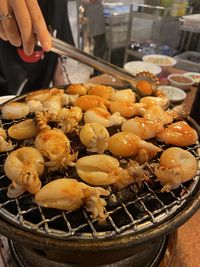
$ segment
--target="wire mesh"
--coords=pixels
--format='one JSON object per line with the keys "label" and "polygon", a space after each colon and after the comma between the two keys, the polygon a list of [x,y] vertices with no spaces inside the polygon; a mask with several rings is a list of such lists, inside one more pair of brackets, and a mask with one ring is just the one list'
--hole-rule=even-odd
{"label": "wire mesh", "polygon": [[[119,191],[114,190],[111,186],[109,189],[111,192],[110,196],[106,198],[107,203],[106,212],[108,215],[106,222],[102,225],[96,220],[91,219],[89,214],[82,208],[71,212],[48,208],[39,207],[35,204],[34,197],[28,193],[25,193],[18,198],[10,199],[7,196],[7,191],[10,181],[6,176],[4,172],[4,161],[9,153],[0,153],[0,216],[9,222],[27,231],[39,234],[46,237],[51,237],[61,239],[75,239],[79,238],[90,239],[99,239],[113,237],[117,235],[123,235],[127,233],[137,234],[138,233],[154,227],[166,221],[180,211],[189,201],[195,195],[199,182],[200,170],[198,170],[196,177],[191,180],[168,192],[161,193],[161,187],[160,183],[156,181],[152,172],[149,182],[145,181],[140,186],[133,184]],[[198,142],[197,144],[187,148],[196,158],[199,162],[199,152],[200,146]],[[10,122],[1,120],[4,129],[7,129],[17,121]],[[43,178],[43,184],[55,179],[54,172],[51,175]],[[15,143],[17,148],[25,145],[24,141]],[[157,142],[156,144],[165,150],[168,146]],[[154,158],[154,162],[158,162],[158,158]]]}

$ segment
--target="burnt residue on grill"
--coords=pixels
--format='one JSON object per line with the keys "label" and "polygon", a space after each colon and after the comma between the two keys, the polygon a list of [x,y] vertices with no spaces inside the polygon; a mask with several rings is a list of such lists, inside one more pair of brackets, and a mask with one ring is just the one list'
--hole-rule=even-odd
{"label": "burnt residue on grill", "polygon": [[[0,153],[0,214],[4,219],[21,228],[41,235],[47,237],[53,237],[59,239],[67,239],[65,238],[76,239],[82,237],[89,239],[112,237],[122,233],[128,232],[134,234],[141,232],[147,229],[155,227],[161,223],[166,222],[170,217],[174,215],[189,201],[192,196],[196,186],[199,182],[199,172],[195,178],[176,189],[169,192],[161,192],[162,186],[156,180],[147,163],[146,170],[150,172],[150,177],[149,182],[145,181],[139,186],[136,184],[131,185],[119,191],[110,185],[108,188],[111,193],[106,199],[107,203],[106,210],[108,216],[106,222],[101,224],[97,221],[91,219],[89,214],[82,208],[72,212],[63,211],[49,208],[45,208],[37,206],[34,201],[34,197],[27,193],[15,199],[9,199],[7,196],[7,189],[10,181],[5,175],[3,168],[7,153]],[[43,185],[58,178],[65,177],[69,177],[79,179],[74,166],[60,172],[51,172],[45,171],[42,180]],[[76,133],[71,133],[68,137],[70,141],[72,151],[79,151],[79,157],[90,154],[80,141]],[[27,140],[16,142],[16,140],[12,140],[16,148],[33,145],[34,140]],[[187,148],[199,161],[199,143]],[[6,130],[12,125],[20,121],[11,121],[1,120],[1,123]],[[154,139],[151,142],[163,149],[170,147]],[[121,167],[125,168],[130,159],[119,158]],[[109,127],[110,136],[119,131],[118,127]],[[158,162],[159,155],[150,162]],[[27,117],[33,118],[32,114]]]}

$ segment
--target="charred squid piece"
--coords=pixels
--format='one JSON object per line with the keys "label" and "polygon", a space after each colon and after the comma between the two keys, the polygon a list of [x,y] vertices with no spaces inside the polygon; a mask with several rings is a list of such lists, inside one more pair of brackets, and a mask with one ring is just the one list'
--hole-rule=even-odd
{"label": "charred squid piece", "polygon": [[6,141],[7,136],[6,131],[2,128],[0,126],[0,152],[4,152],[12,150],[14,147],[11,142],[12,141]]}
{"label": "charred squid piece", "polygon": [[100,187],[92,187],[85,184],[74,179],[68,178],[62,178],[53,181],[47,184],[43,187],[40,190],[35,196],[35,200],[38,205],[49,208],[54,208],[69,211],[73,211],[78,209],[82,206],[89,212],[91,213],[91,219],[97,219],[101,223],[105,221],[107,216],[105,213],[104,208],[106,205],[106,201],[99,196],[109,196],[110,192]]}
{"label": "charred squid piece", "polygon": [[87,147],[87,151],[91,152],[102,153],[106,150],[108,146],[109,134],[106,128],[103,126],[97,123],[88,123],[84,125],[80,132],[79,136],[82,143]]}
{"label": "charred squid piece", "polygon": [[48,159],[49,160],[44,163],[46,167],[47,166],[50,171],[53,171],[60,170],[68,166],[73,166],[74,162],[77,158],[78,153],[72,153],[74,154],[69,153],[71,152],[70,142],[66,135],[60,130],[58,129],[50,129],[48,130],[44,130],[42,131],[36,136],[35,143],[34,143],[36,148],[44,157]]}
{"label": "charred squid piece", "polygon": [[44,160],[42,155],[35,148],[29,147],[24,147],[16,150],[11,153],[6,159],[4,166],[4,170],[7,176],[13,183],[9,186],[7,195],[11,198],[18,197],[26,191],[30,192],[31,194],[35,194],[39,190],[41,186],[41,182],[39,178],[42,174],[44,170]]}
{"label": "charred squid piece", "polygon": [[138,183],[139,186],[142,181],[150,179],[149,178],[148,172],[144,170],[144,165],[140,166],[138,162],[134,161],[130,161],[125,169],[121,168],[119,162],[116,158],[103,154],[101,155],[92,155],[83,157],[77,160],[76,164],[76,168],[78,175],[82,180],[91,185],[98,186],[104,186],[113,185],[116,189],[121,189],[133,183]]}
{"label": "charred squid piece", "polygon": [[198,166],[196,158],[188,151],[177,147],[172,147],[170,148],[165,150],[161,155],[159,164],[154,164],[153,166],[154,172],[156,176],[158,181],[163,185],[162,192],[166,191],[170,191],[172,189],[179,187],[181,183],[183,183],[194,178],[197,172]]}

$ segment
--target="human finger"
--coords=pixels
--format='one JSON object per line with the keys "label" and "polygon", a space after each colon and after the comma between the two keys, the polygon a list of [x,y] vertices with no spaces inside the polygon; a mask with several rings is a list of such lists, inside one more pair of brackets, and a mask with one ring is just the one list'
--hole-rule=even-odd
{"label": "human finger", "polygon": [[19,46],[21,45],[21,40],[16,22],[14,16],[11,14],[13,13],[8,1],[6,0],[0,0],[0,11],[1,29],[1,33],[4,40],[9,40],[12,45]]}
{"label": "human finger", "polygon": [[0,23],[0,38],[4,40],[5,41],[9,40],[8,39],[4,30],[1,22]]}
{"label": "human finger", "polygon": [[19,30],[21,37],[23,47],[24,51],[27,55],[31,55],[32,54],[34,50],[35,42],[34,36],[33,27],[31,19],[28,8],[27,9],[26,1],[24,0],[9,0],[9,2],[12,8],[12,10],[15,16]]}
{"label": "human finger", "polygon": [[18,28],[16,22],[14,18],[10,19],[7,19],[2,21],[2,25],[5,33],[10,43],[15,46],[20,46],[21,44],[21,39]]}
{"label": "human finger", "polygon": [[49,51],[51,48],[51,38],[49,33],[43,16],[37,0],[25,0],[27,5],[32,22],[33,28],[38,40],[38,42],[39,40],[44,51]]}

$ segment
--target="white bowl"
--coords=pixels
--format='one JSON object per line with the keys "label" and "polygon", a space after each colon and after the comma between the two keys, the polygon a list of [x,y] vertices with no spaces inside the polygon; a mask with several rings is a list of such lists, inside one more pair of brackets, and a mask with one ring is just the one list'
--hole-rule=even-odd
{"label": "white bowl", "polygon": [[155,75],[157,75],[161,72],[161,68],[158,66],[154,64],[146,62],[140,61],[130,61],[132,62],[128,62],[124,65],[124,69],[133,74],[136,74],[140,72],[147,71]]}
{"label": "white bowl", "polygon": [[168,56],[157,54],[152,54],[150,55],[146,55],[142,57],[142,60],[145,62],[147,62],[155,64],[161,67],[163,68],[161,69],[165,69],[171,67],[172,67],[178,62],[173,58]]}
{"label": "white bowl", "polygon": [[188,72],[183,74],[185,75],[183,76],[189,77],[193,79],[195,84],[199,84],[200,82],[200,73],[194,72]]}
{"label": "white bowl", "polygon": [[193,79],[189,77],[187,77],[182,74],[172,74],[168,76],[169,83],[173,86],[186,90],[188,89],[195,83]]}
{"label": "white bowl", "polygon": [[174,103],[183,101],[186,97],[186,93],[181,89],[171,86],[160,86],[159,85],[158,90],[162,91],[171,102]]}

